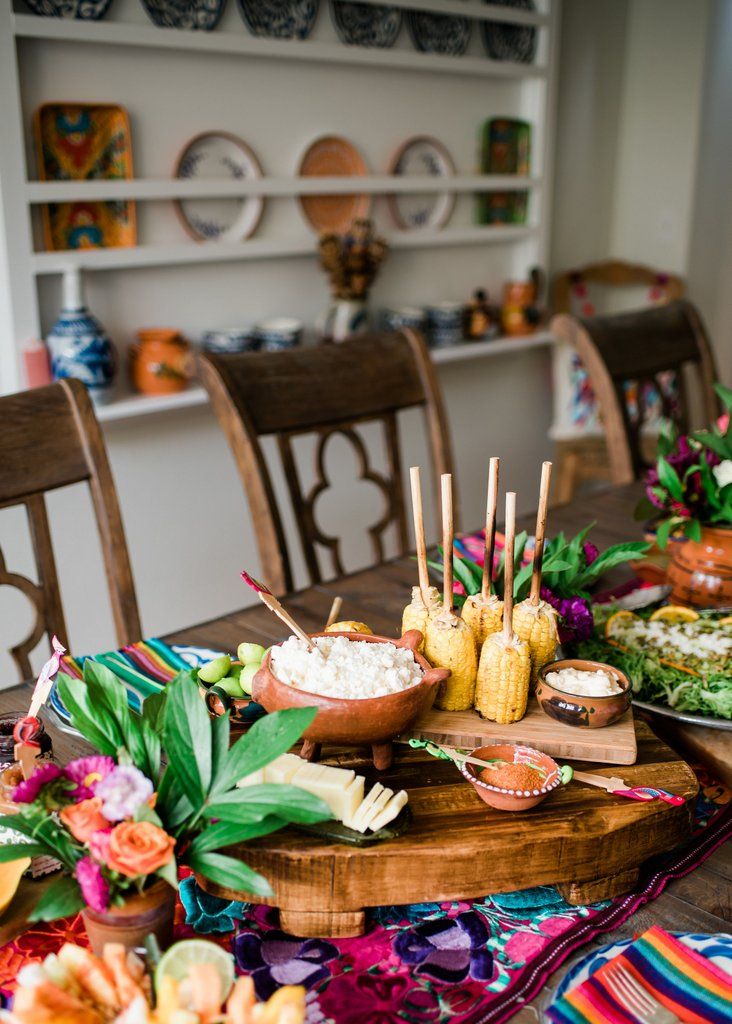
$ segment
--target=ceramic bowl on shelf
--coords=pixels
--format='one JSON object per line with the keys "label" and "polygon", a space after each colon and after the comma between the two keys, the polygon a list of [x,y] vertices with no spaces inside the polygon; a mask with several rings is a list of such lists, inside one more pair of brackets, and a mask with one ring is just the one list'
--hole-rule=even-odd
{"label": "ceramic bowl on shelf", "polygon": [[[532,63],[535,59],[539,32],[535,26],[485,19],[480,22],[483,44],[488,56],[494,60],[521,63]],[[536,12],[535,0],[491,0],[492,3],[521,10]]]}
{"label": "ceramic bowl on shelf", "polygon": [[457,16],[416,11],[406,11],[408,29],[414,46],[420,52],[453,56],[462,56],[466,51],[471,37],[472,21],[468,18]]}
{"label": "ceramic bowl on shelf", "polygon": [[151,21],[158,27],[169,28],[210,31],[215,28],[220,20],[227,0],[142,0],[143,5]]}
{"label": "ceramic bowl on shelf", "polygon": [[259,349],[263,351],[278,351],[290,349],[297,347],[301,344],[304,330],[302,321],[289,317],[277,317],[261,321],[255,325],[255,335]]}
{"label": "ceramic bowl on shelf", "polygon": [[432,668],[417,649],[422,637],[420,631],[410,630],[399,639],[354,633],[316,633],[311,636],[343,637],[363,643],[388,643],[409,649],[423,672],[421,681],[401,691],[377,697],[361,699],[336,698],[302,690],[278,679],[271,668],[271,651],[267,652],[260,669],[253,678],[252,697],[269,712],[296,707],[318,707],[316,717],[304,733],[303,756],[316,757],[315,745],[322,743],[347,744],[353,746],[371,746],[375,765],[380,771],[390,766],[392,758],[391,743],[396,737],[408,730],[415,720],[432,706],[439,686],[450,675],[449,670]]}
{"label": "ceramic bowl on shelf", "polygon": [[399,34],[402,22],[402,12],[398,7],[383,5],[346,2],[342,0],[331,0],[330,7],[333,22],[340,40],[347,45],[381,48],[389,48],[393,46]]}
{"label": "ceramic bowl on shelf", "polygon": [[464,763],[459,766],[460,771],[473,787],[477,795],[488,805],[500,810],[517,811],[526,810],[535,806],[544,800],[548,794],[558,787],[562,782],[559,765],[549,755],[522,745],[504,743],[481,746],[471,751],[471,756],[484,760],[500,759],[511,764],[530,763],[545,771],[543,786],[529,790],[511,789],[489,784],[478,777],[485,769],[469,763]]}
{"label": "ceramic bowl on shelf", "polygon": [[223,328],[204,332],[201,336],[201,346],[204,351],[220,354],[229,354],[255,350],[260,346],[254,327],[243,327],[241,328]]}
{"label": "ceramic bowl on shelf", "polygon": [[450,347],[461,343],[464,336],[464,327],[465,307],[463,303],[445,301],[427,307],[428,340],[430,347],[437,348]]}
{"label": "ceramic bowl on shelf", "polygon": [[318,12],[319,0],[237,0],[238,10],[248,30],[255,36],[272,38],[305,39],[310,35]]}
{"label": "ceramic bowl on shelf", "polygon": [[[539,671],[536,692],[536,698],[543,712],[558,722],[582,728],[599,728],[610,725],[619,720],[630,707],[632,699],[632,688],[629,678],[620,670],[607,664],[583,659],[561,659],[546,664]],[[548,674],[559,671],[568,668],[591,672],[603,671],[622,686],[622,692],[606,696],[588,696],[573,694],[550,685],[546,678]]]}
{"label": "ceramic bowl on shelf", "polygon": [[410,306],[383,309],[382,322],[385,329],[390,330],[399,330],[406,327],[426,334],[427,322],[427,314],[423,308]]}
{"label": "ceramic bowl on shelf", "polygon": [[90,20],[99,20],[104,17],[111,4],[112,0],[25,0],[26,5],[34,15]]}

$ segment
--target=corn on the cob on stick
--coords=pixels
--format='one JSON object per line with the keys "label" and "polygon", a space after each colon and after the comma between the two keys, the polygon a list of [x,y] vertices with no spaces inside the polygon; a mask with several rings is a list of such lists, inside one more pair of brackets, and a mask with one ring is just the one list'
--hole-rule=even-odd
{"label": "corn on the cob on stick", "polygon": [[506,496],[506,509],[503,630],[488,637],[482,646],[477,676],[475,706],[481,716],[501,724],[506,724],[520,720],[525,714],[528,700],[531,666],[529,647],[513,633],[513,590],[515,526],[515,493],[509,492]]}
{"label": "corn on the cob on stick", "polygon": [[439,709],[452,711],[467,710],[473,706],[477,665],[475,642],[472,632],[467,624],[453,612],[452,571],[453,531],[452,498],[452,482],[450,474],[444,474],[441,479],[443,534],[443,609],[429,618],[426,629],[425,646],[425,656],[432,666],[449,669],[451,674],[439,691],[436,704]]}
{"label": "corn on the cob on stick", "polygon": [[490,458],[486,514],[484,560],[481,590],[479,594],[469,596],[464,603],[461,614],[463,619],[470,627],[475,639],[478,657],[483,643],[488,636],[501,629],[502,621],[503,603],[495,593],[491,593],[491,587],[496,525],[496,510],[499,470],[499,458]]}
{"label": "corn on the cob on stick", "polygon": [[531,658],[531,679],[532,685],[536,683],[539,669],[548,662],[554,659],[558,642],[558,634],[555,609],[540,597],[543,555],[548,499],[551,478],[552,462],[543,462],[533,561],[531,591],[529,597],[515,607],[513,617],[513,628],[519,638],[528,644]]}
{"label": "corn on the cob on stick", "polygon": [[419,586],[412,589],[412,600],[403,611],[401,631],[403,636],[408,630],[417,629],[422,633],[423,639],[418,649],[423,654],[425,644],[424,639],[429,618],[441,608],[439,591],[429,583],[419,467],[413,466],[410,470],[410,479],[415,537],[419,578]]}

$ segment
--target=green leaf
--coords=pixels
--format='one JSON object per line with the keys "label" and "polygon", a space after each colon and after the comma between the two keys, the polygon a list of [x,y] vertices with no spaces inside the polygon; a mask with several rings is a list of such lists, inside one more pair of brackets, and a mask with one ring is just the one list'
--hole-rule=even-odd
{"label": "green leaf", "polygon": [[134,816],[134,820],[137,822],[148,822],[162,828],[164,828],[162,820],[156,811],[147,804],[146,803],[139,806]]}
{"label": "green leaf", "polygon": [[678,517],[671,517],[659,523],[656,530],[656,544],[662,550],[666,548],[670,534],[683,520]]}
{"label": "green leaf", "polygon": [[5,863],[20,859],[27,857],[44,856],[48,856],[52,851],[44,845],[36,843],[8,843],[0,845],[0,863]]}
{"label": "green leaf", "polygon": [[177,836],[186,830],[187,824],[197,811],[181,786],[174,772],[169,767],[164,771],[158,791],[156,806],[162,818],[166,823],[166,829]]}
{"label": "green leaf", "polygon": [[607,549],[598,556],[594,562],[575,578],[574,584],[580,588],[586,588],[611,569],[626,562],[640,558],[648,552],[650,545],[644,542],[629,542],[622,544],[615,545]]}
{"label": "green leaf", "polygon": [[660,482],[674,499],[680,502],[683,498],[683,487],[677,472],[664,457],[657,458],[657,470]]}
{"label": "green leaf", "polygon": [[730,442],[726,436],[724,437],[710,431],[700,431],[691,435],[693,439],[697,441],[706,448],[718,455],[721,459],[725,460],[730,458],[732,454]]}
{"label": "green leaf", "polygon": [[702,532],[701,525],[695,518],[687,521],[684,528],[684,532],[687,537],[697,542],[701,542]]}
{"label": "green leaf", "polygon": [[273,712],[255,722],[248,731],[235,742],[228,752],[225,764],[225,776],[228,786],[234,786],[239,780],[268,764],[281,754],[287,752],[312,722],[317,712],[317,708],[295,708]]}
{"label": "green leaf", "polygon": [[[212,719],[212,783],[210,789],[211,795],[231,787],[233,781],[227,776],[226,761],[229,749],[230,737],[230,712],[225,713]],[[233,780],[234,783],[239,780]]]}
{"label": "green leaf", "polygon": [[476,584],[473,574],[459,557],[453,556],[453,570],[455,578],[463,585],[468,595],[478,594],[481,588],[481,583]]}
{"label": "green leaf", "polygon": [[178,778],[183,792],[196,804],[202,804],[207,796],[212,780],[212,747],[211,720],[196,684],[188,673],[182,673],[168,685],[168,696],[165,709],[163,737],[170,768]]}
{"label": "green leaf", "polygon": [[[210,802],[207,807],[208,816],[224,820],[239,821],[261,820],[264,815],[273,814],[289,821],[304,823],[312,823],[332,818],[332,812],[324,801],[305,790],[293,785],[276,783],[246,786],[240,789],[233,790]],[[262,811],[257,820],[248,816],[258,810]]]}
{"label": "green leaf", "polygon": [[38,901],[28,917],[28,922],[50,921],[77,913],[85,907],[77,881],[71,876],[64,875],[53,882],[45,891]]}
{"label": "green leaf", "polygon": [[81,733],[88,742],[104,755],[116,757],[119,744],[119,735],[115,725],[104,716],[98,714],[92,707],[87,687],[83,680],[73,678],[64,673],[59,673],[57,677],[57,687],[59,695],[70,716],[71,725]]}
{"label": "green leaf", "polygon": [[170,861],[157,870],[155,874],[164,880],[174,889],[178,890],[178,869],[175,857],[171,857]]}
{"label": "green leaf", "polygon": [[724,385],[720,382],[714,383],[714,388],[721,400],[727,412],[732,412],[732,389]]}
{"label": "green leaf", "polygon": [[138,716],[132,715],[134,726],[138,731],[141,743],[141,753],[144,764],[137,765],[155,785],[158,781],[160,776],[161,760],[161,738],[148,722]]}
{"label": "green leaf", "polygon": [[164,714],[167,697],[166,688],[161,691],[153,694],[144,700],[142,707],[142,716],[157,735],[162,735],[164,720]]}
{"label": "green leaf", "polygon": [[188,852],[196,855],[213,851],[255,838],[270,834],[285,826],[287,822],[275,816],[268,816],[256,822],[246,823],[222,821],[210,826],[196,836],[190,845]]}
{"label": "green leaf", "polygon": [[188,866],[195,872],[202,875],[212,882],[233,891],[245,899],[248,893],[266,897],[274,895],[271,887],[265,878],[254,871],[242,862],[218,853],[208,852],[188,856]]}

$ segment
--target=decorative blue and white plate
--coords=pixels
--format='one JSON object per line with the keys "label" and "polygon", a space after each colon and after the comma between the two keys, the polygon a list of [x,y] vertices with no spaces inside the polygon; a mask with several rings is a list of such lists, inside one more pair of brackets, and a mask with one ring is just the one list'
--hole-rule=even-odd
{"label": "decorative blue and white plate", "polygon": [[262,37],[306,39],[313,28],[319,5],[319,0],[237,0],[239,12],[247,27],[253,35]]}
{"label": "decorative blue and white plate", "polygon": [[[403,229],[442,228],[449,218],[455,203],[455,194],[448,191],[440,192],[430,192],[426,189],[424,193],[388,194],[387,199],[391,213],[397,225]],[[392,159],[389,170],[391,175],[432,178],[444,178],[452,176],[455,172],[454,164],[448,151],[438,140],[428,136],[421,135],[407,139],[399,148]]]}
{"label": "decorative blue and white plate", "polygon": [[[569,991],[585,981],[610,960],[628,948],[634,940],[629,938],[595,950],[575,964],[563,977],[554,995],[553,1002],[557,1001]],[[732,975],[732,935],[724,934],[715,934],[711,935],[692,933],[675,933],[671,933],[686,946],[709,960],[722,970]]]}
{"label": "decorative blue and white plate", "polygon": [[[183,200],[176,202],[176,208],[185,230],[197,241],[239,241],[248,237],[255,231],[263,212],[264,200],[260,195],[240,198],[202,199]],[[174,175],[178,178],[241,179],[261,178],[262,170],[254,153],[243,140],[227,132],[211,132],[198,135],[188,142],[178,159]]]}
{"label": "decorative blue and white plate", "polygon": [[457,16],[407,11],[407,24],[412,41],[416,49],[422,52],[454,56],[459,56],[465,53],[471,36],[472,24],[470,19]]}
{"label": "decorative blue and white plate", "polygon": [[213,30],[217,25],[222,15],[227,0],[141,0],[146,12],[155,25],[159,27],[209,31]]}
{"label": "decorative blue and white plate", "polygon": [[330,6],[331,14],[337,33],[341,41],[346,44],[366,47],[389,48],[393,46],[398,36],[402,22],[402,14],[400,8],[384,5],[377,5],[339,0],[331,0]]}
{"label": "decorative blue and white plate", "polygon": [[67,18],[74,18],[84,20],[99,20],[103,18],[110,6],[112,0],[25,0],[26,5],[34,15]]}
{"label": "decorative blue and white plate", "polygon": [[[495,60],[523,63],[533,63],[536,53],[538,34],[536,26],[517,24],[501,21],[481,20],[481,32],[484,46],[488,56]],[[489,0],[496,5],[531,11],[536,11],[534,0]]]}

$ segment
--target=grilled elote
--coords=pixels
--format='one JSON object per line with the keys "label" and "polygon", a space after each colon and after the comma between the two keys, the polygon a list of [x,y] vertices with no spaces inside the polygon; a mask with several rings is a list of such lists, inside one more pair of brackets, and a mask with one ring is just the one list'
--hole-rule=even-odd
{"label": "grilled elote", "polygon": [[470,709],[473,705],[475,690],[477,663],[476,649],[473,634],[467,624],[450,609],[446,607],[429,619],[426,629],[425,646],[425,656],[432,666],[449,669],[451,674],[439,691],[435,704],[439,709],[454,711]]}

